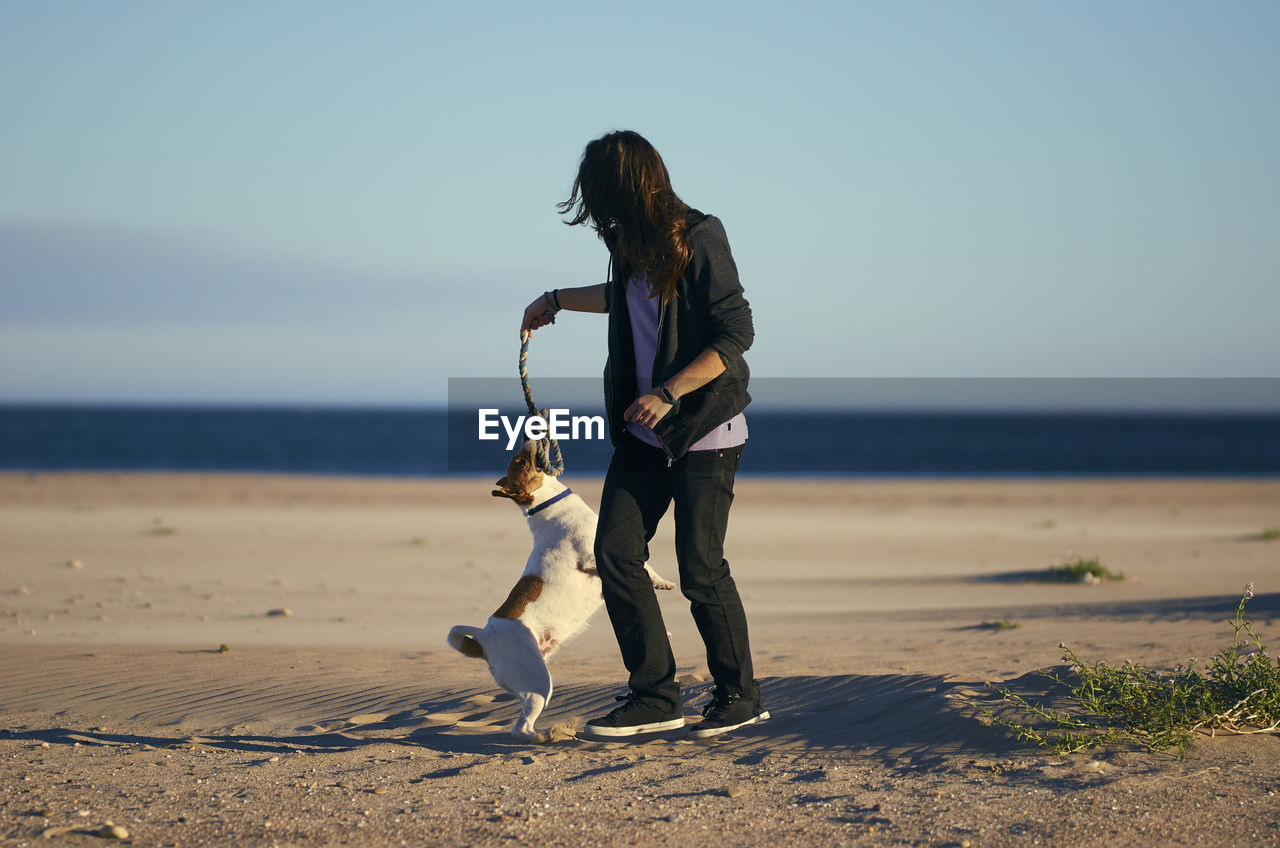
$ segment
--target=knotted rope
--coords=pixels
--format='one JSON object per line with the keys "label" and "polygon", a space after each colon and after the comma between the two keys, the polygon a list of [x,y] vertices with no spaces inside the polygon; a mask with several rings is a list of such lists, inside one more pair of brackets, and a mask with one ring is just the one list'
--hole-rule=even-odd
{"label": "knotted rope", "polygon": [[[564,464],[558,441],[549,436],[536,442],[534,450],[535,463],[543,472],[553,477],[559,477],[564,472]],[[519,360],[519,374],[529,414],[539,416],[547,420],[547,411],[538,409],[533,399],[527,375],[527,357],[532,333],[524,330],[521,334],[521,346]]]}

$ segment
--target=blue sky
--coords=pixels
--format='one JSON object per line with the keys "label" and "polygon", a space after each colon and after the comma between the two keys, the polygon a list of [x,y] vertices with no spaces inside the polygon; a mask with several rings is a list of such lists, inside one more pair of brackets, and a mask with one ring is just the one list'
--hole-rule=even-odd
{"label": "blue sky", "polygon": [[[24,2],[0,3],[0,400],[209,401],[411,404],[442,402],[448,378],[514,376],[521,309],[544,289],[602,281],[607,257],[590,230],[563,226],[553,205],[566,196],[584,143],[610,129],[635,128],[656,143],[684,200],[724,220],[757,321],[752,372],[770,377],[1280,377],[1280,50],[1280,6],[1272,2],[663,3],[607,4]],[[567,315],[533,341],[535,375],[594,378],[604,363],[604,325],[599,316]]]}

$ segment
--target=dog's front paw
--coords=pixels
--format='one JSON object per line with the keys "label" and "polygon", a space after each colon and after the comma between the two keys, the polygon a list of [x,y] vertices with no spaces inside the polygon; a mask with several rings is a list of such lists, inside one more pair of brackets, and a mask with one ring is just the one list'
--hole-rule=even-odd
{"label": "dog's front paw", "polygon": [[676,588],[676,584],[663,577],[649,566],[646,564],[645,569],[649,575],[654,588],[660,590],[672,590]]}

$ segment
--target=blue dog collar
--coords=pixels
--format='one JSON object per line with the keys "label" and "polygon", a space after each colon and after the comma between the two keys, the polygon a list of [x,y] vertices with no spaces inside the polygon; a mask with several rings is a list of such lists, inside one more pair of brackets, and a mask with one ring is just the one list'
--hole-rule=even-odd
{"label": "blue dog collar", "polygon": [[571,489],[566,488],[563,492],[555,496],[541,504],[527,511],[525,516],[530,517],[542,510],[564,499],[572,493]]}

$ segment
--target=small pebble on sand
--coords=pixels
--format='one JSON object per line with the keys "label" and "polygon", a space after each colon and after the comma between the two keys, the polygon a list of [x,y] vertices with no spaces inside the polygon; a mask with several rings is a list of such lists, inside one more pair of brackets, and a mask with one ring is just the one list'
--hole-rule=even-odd
{"label": "small pebble on sand", "polygon": [[98,837],[121,840],[128,839],[129,833],[126,828],[119,825],[108,823],[101,828],[97,833]]}
{"label": "small pebble on sand", "polygon": [[266,615],[269,617],[293,617],[293,612],[287,608],[279,608],[268,611]]}
{"label": "small pebble on sand", "polygon": [[728,798],[737,798],[743,796],[746,791],[746,787],[740,784],[729,785],[725,791]]}
{"label": "small pebble on sand", "polygon": [[67,562],[67,566],[72,569],[76,569],[78,570],[83,568],[83,564],[80,560],[76,559],[72,559]]}

